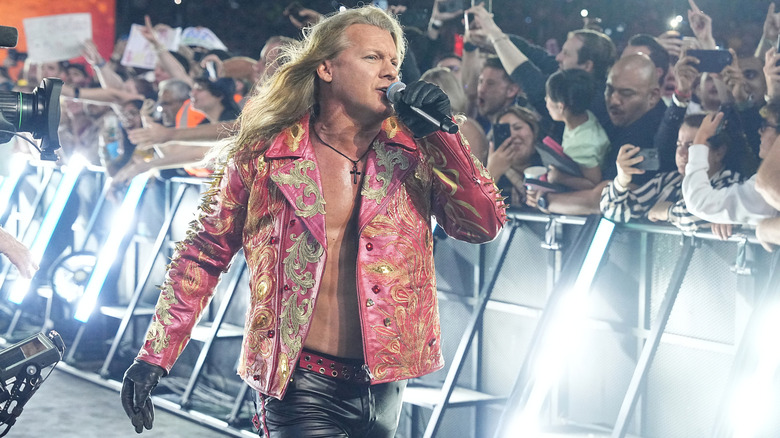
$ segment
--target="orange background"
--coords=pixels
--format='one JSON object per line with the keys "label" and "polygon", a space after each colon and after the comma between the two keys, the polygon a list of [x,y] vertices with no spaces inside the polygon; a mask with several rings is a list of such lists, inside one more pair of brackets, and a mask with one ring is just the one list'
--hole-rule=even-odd
{"label": "orange background", "polygon": [[[100,53],[104,58],[108,59],[112,53],[115,36],[115,15],[116,5],[115,0],[66,0],[62,1],[42,0],[0,0],[0,25],[16,27],[19,33],[19,37],[16,50],[20,52],[26,52],[26,40],[24,34],[23,19],[27,18],[51,15],[88,12],[92,14],[92,28],[93,39]],[[7,57],[7,49],[0,49],[0,64]],[[83,62],[83,57],[78,59]]]}

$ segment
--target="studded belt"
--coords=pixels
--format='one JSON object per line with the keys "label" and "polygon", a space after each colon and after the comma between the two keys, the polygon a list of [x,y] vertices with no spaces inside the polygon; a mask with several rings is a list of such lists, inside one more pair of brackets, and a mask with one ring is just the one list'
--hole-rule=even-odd
{"label": "studded belt", "polygon": [[370,380],[362,365],[353,363],[347,363],[341,362],[324,357],[306,350],[301,353],[299,361],[299,367],[303,369],[318,373],[335,379],[360,383],[369,383]]}

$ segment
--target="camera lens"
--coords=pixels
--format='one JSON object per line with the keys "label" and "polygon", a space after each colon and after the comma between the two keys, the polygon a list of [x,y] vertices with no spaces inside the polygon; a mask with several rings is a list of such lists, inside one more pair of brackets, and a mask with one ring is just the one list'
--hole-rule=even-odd
{"label": "camera lens", "polygon": [[[46,78],[30,93],[0,91],[0,129],[15,132],[27,132],[32,133],[34,138],[43,139],[42,146],[42,159],[57,160],[53,150],[59,149],[59,142],[57,130],[60,118],[60,111],[59,100],[62,84],[61,79],[51,78]],[[10,137],[0,134],[0,142],[10,141]]]}

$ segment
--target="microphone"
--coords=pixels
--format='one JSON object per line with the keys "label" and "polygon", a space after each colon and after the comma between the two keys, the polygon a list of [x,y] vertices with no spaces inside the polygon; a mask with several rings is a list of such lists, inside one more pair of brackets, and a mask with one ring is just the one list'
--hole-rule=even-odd
{"label": "microphone", "polygon": [[458,125],[453,122],[451,117],[434,111],[427,111],[417,107],[405,104],[402,100],[403,91],[407,88],[405,83],[399,81],[391,84],[388,88],[386,92],[389,101],[395,105],[401,104],[407,106],[417,114],[424,119],[436,126],[442,131],[447,133],[454,134],[458,132]]}
{"label": "microphone", "polygon": [[18,37],[18,32],[16,28],[7,26],[0,26],[0,48],[12,48],[17,45]]}

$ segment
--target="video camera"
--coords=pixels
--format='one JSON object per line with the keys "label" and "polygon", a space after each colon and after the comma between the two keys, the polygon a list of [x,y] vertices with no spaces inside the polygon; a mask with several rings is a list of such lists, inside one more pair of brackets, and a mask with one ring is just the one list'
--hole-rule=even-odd
{"label": "video camera", "polygon": [[[42,140],[40,148],[33,143],[36,148],[40,151],[42,160],[57,161],[55,151],[60,148],[57,128],[60,120],[60,109],[59,100],[63,83],[60,79],[52,78],[44,78],[38,87],[30,93],[7,91],[0,91],[0,144],[8,142],[19,132],[28,132],[33,134],[33,138]],[[17,28],[0,25],[0,48],[12,48],[16,46],[18,35]]]}
{"label": "video camera", "polygon": [[0,351],[0,426],[6,425],[6,429],[0,432],[0,437],[4,436],[16,422],[17,417],[21,414],[23,407],[45,380],[41,375],[41,370],[52,365],[56,365],[61,359],[65,349],[64,344],[59,334],[53,330],[47,335],[39,333],[10,346]]}

